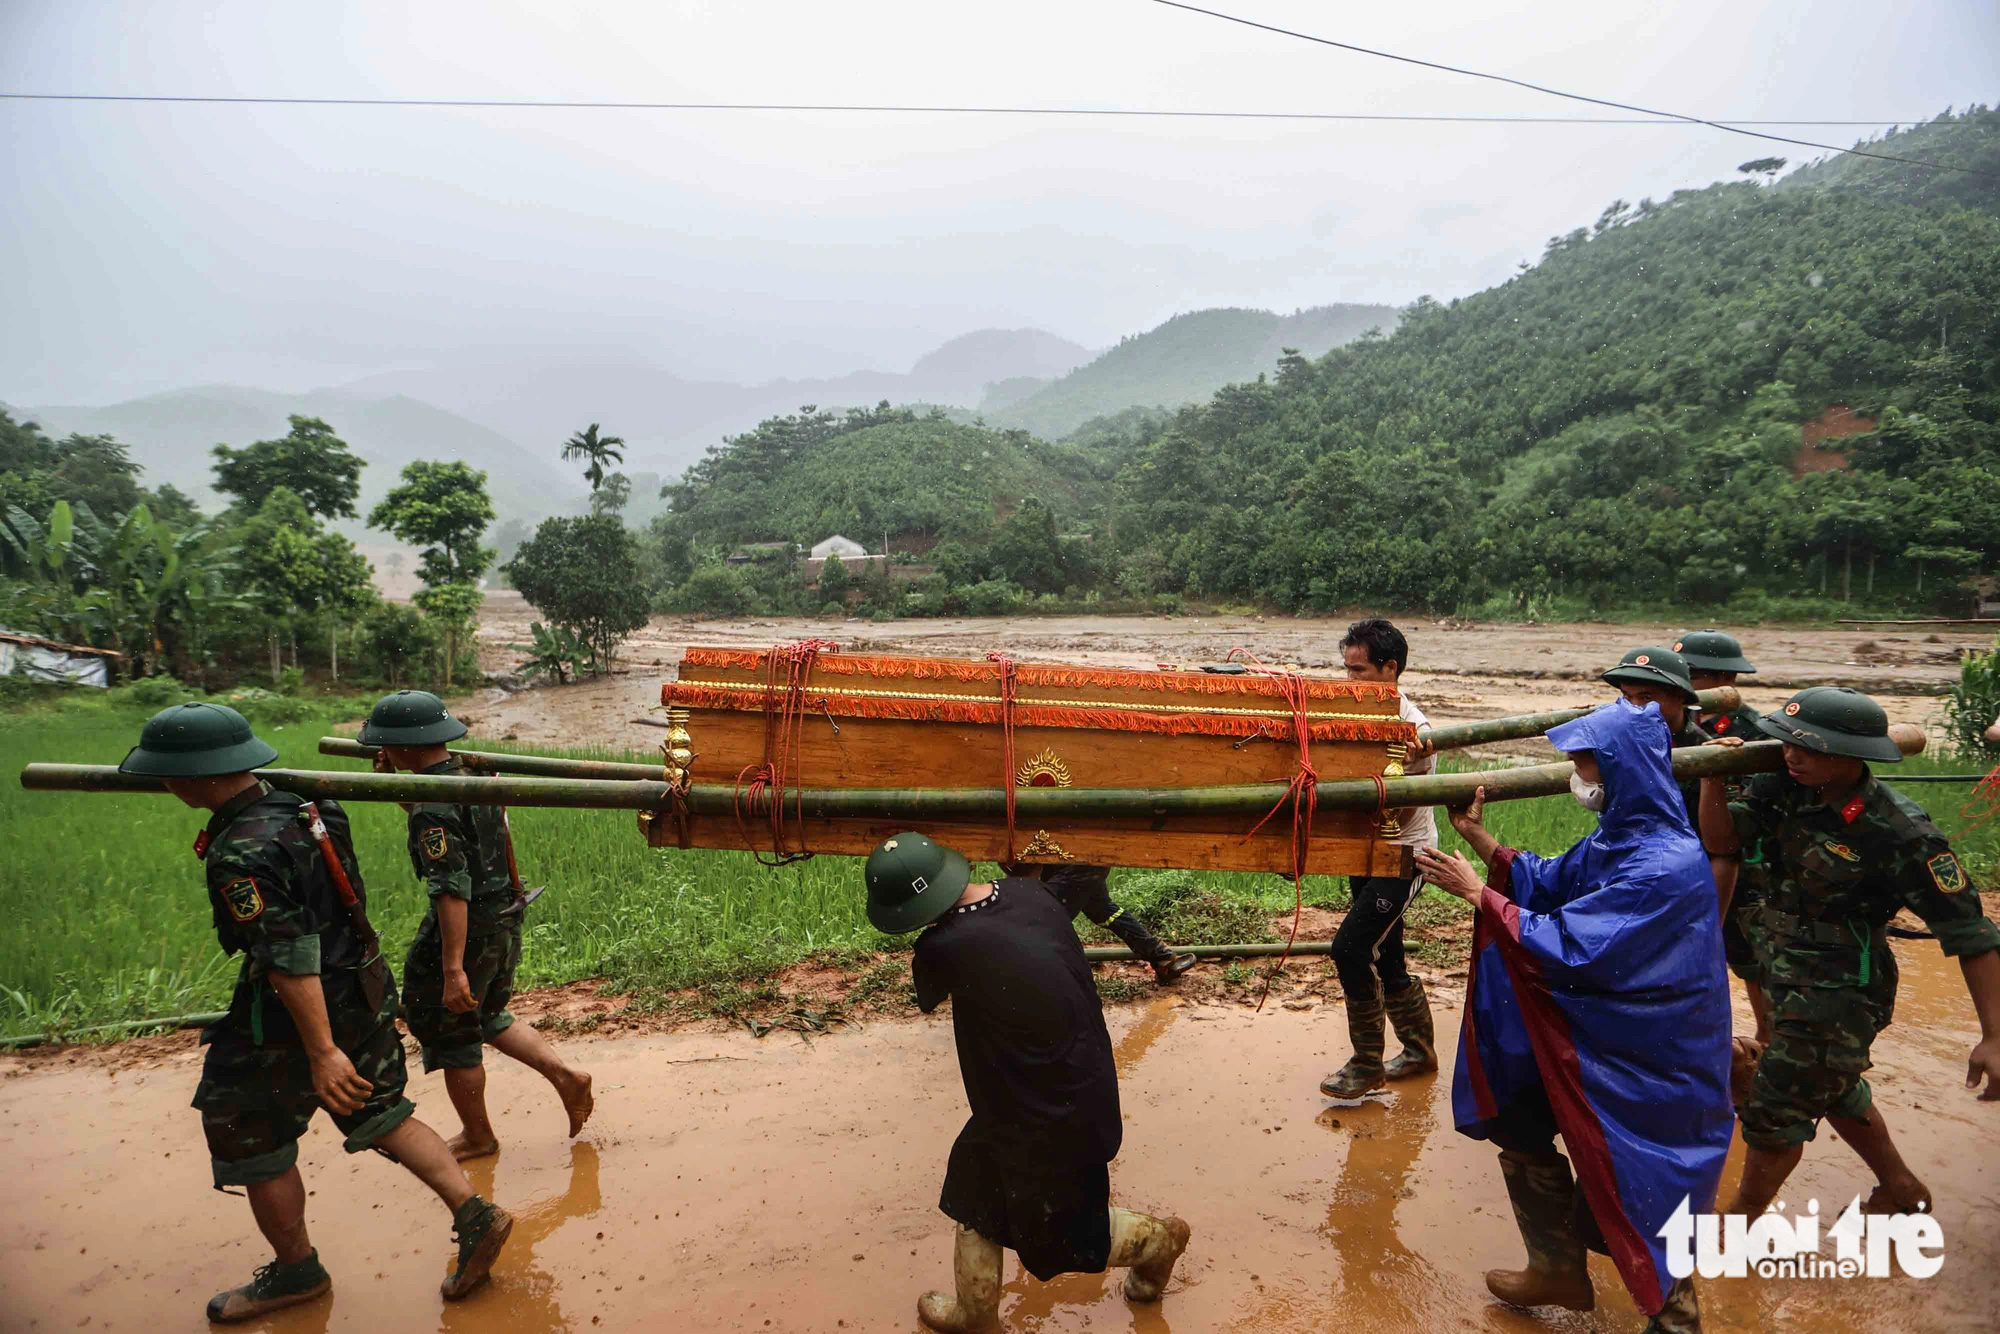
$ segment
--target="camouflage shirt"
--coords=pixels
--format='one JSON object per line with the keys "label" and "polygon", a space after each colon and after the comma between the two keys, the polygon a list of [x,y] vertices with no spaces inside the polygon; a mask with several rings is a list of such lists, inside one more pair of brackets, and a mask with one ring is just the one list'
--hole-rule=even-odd
{"label": "camouflage shirt", "polygon": [[1985,916],[1977,890],[1941,832],[1915,803],[1868,773],[1853,796],[1839,807],[1824,805],[1814,792],[1780,772],[1755,775],[1729,809],[1737,834],[1746,847],[1759,841],[1773,850],[1769,896],[1771,936],[1770,981],[1795,986],[1860,984],[1869,976],[1871,951],[1882,948],[1878,933],[1900,908],[1908,907],[1933,931],[1946,956],[1967,956],[2000,949],[2000,930]]}
{"label": "camouflage shirt", "polygon": [[[214,924],[224,952],[245,954],[228,1015],[209,1032],[249,1038],[259,1029],[266,1041],[297,1041],[296,1029],[282,1003],[263,996],[269,972],[322,977],[330,1016],[337,1021],[343,1006],[360,1003],[353,971],[364,961],[362,940],[336,890],[303,813],[304,800],[261,783],[215,811],[197,846],[205,866]],[[348,818],[336,802],[316,804],[357,897],[365,904],[366,891],[353,850]]]}
{"label": "camouflage shirt", "polygon": [[[435,913],[436,900],[445,894],[468,902],[470,926],[492,926],[514,904],[515,891],[508,861],[505,815],[503,806],[425,803],[414,806],[408,816],[409,852],[415,873],[425,884]],[[456,775],[463,772],[457,761],[450,760],[424,771],[429,774]]]}

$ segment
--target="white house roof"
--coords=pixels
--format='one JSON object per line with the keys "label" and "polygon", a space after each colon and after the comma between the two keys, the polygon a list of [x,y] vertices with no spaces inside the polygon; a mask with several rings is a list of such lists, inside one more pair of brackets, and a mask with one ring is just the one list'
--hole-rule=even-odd
{"label": "white house roof", "polygon": [[823,559],[829,556],[858,557],[867,555],[866,548],[861,544],[836,533],[811,547],[810,556],[814,559]]}

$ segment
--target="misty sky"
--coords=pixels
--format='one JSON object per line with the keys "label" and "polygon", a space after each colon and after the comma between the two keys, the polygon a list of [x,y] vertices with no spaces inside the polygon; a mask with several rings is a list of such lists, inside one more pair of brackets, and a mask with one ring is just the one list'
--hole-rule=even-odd
{"label": "misty sky", "polygon": [[[163,106],[0,102],[6,169],[0,219],[0,401],[89,404],[205,381],[302,390],[397,367],[510,355],[642,357],[684,376],[748,380],[906,367],[941,340],[980,327],[1038,326],[1097,347],[1188,308],[1450,298],[1503,280],[1551,234],[1590,222],[1605,204],[1707,183],[1764,154],[1808,155],[1708,130],[1663,127],[1136,121],[876,114]],[[1136,0],[550,3],[88,3],[0,0],[0,91],[1063,105],[1235,110],[1599,114],[1578,104],[1303,43]],[[1436,0],[1420,5],[1214,0],[1214,7],[1359,43],[1714,118],[1916,118],[2000,94],[2000,10],[1989,0],[1806,0],[1771,6],[1732,0]],[[1864,130],[1830,127],[1777,131],[1849,144]]]}

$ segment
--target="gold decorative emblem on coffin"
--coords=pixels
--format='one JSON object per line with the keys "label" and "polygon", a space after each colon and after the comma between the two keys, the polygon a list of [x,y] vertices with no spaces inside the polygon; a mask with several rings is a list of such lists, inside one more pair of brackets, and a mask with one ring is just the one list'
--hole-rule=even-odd
{"label": "gold decorative emblem on coffin", "polygon": [[[662,694],[662,704],[688,718],[681,750],[699,749],[699,781],[783,789],[1001,789],[1009,776],[1004,760],[1011,731],[1015,788],[1136,789],[1268,784],[1275,807],[1299,766],[1294,707],[1278,677],[853,654],[815,646],[760,651],[691,646]],[[1014,859],[1291,873],[1292,833],[1289,806],[1252,833],[1259,817],[1228,814],[1065,820],[1055,831],[1016,824]],[[1416,732],[1398,716],[1399,697],[1394,685],[1309,677],[1300,680],[1312,764],[1323,782],[1384,776]],[[779,818],[786,837],[775,841],[770,792],[756,792],[738,819],[708,817],[691,821],[691,846],[863,855],[900,830],[867,818],[821,818],[792,804]],[[1307,870],[1314,874],[1398,875],[1407,852],[1387,842],[1374,811],[1319,811],[1311,833]],[[977,860],[999,860],[1009,849],[1003,820],[920,826],[921,831]],[[655,845],[669,843],[666,821],[648,826]]]}

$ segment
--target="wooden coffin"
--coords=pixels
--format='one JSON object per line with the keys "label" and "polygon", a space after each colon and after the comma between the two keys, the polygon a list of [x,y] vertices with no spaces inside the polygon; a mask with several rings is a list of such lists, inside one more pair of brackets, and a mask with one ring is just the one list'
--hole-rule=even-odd
{"label": "wooden coffin", "polygon": [[[1275,806],[1299,767],[1293,708],[1282,680],[1270,674],[1145,671],[777,649],[764,651],[690,647],[661,700],[685,730],[692,783],[741,783],[753,798],[746,818],[693,817],[670,830],[665,819],[648,824],[655,845],[864,855],[899,829],[877,821],[784,817],[781,838],[755,797],[759,776],[789,788],[1000,788],[1005,786],[1008,720],[1017,787],[1194,787],[1269,783]],[[1290,804],[1252,833],[1260,816],[1233,815],[1015,825],[1015,860],[1290,873],[1294,859]],[[1312,764],[1322,782],[1394,774],[1415,731],[1400,719],[1394,685],[1293,677],[1305,697]],[[1309,873],[1395,876],[1408,872],[1408,851],[1386,840],[1382,818],[1371,812],[1320,811],[1307,844]],[[1001,860],[1010,846],[1004,820],[989,824],[925,826],[922,831],[978,860]]]}

